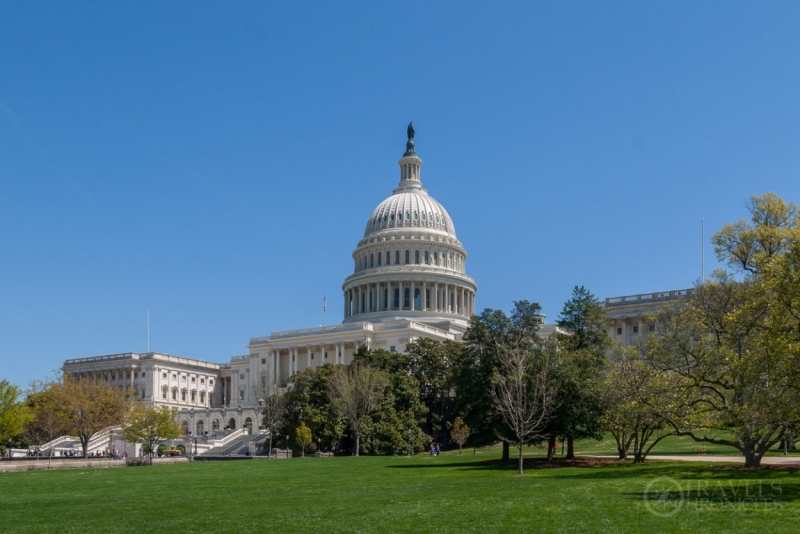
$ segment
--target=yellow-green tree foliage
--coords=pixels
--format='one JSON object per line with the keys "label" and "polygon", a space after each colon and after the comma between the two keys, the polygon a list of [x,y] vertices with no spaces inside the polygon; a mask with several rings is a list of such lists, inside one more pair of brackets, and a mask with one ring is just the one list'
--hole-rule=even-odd
{"label": "yellow-green tree foliage", "polygon": [[459,416],[454,421],[450,434],[450,439],[459,445],[459,454],[461,454],[463,445],[465,444],[469,437],[470,433],[470,429]]}
{"label": "yellow-green tree foliage", "polygon": [[5,379],[0,382],[0,446],[4,446],[8,440],[22,433],[26,422],[30,420],[32,416],[24,402],[20,400],[21,394],[21,390],[16,386],[11,384]]}
{"label": "yellow-green tree foliage", "polygon": [[165,407],[159,408],[136,406],[123,429],[123,434],[127,442],[144,444],[152,462],[152,453],[160,445],[167,441],[180,437],[181,429],[175,421],[169,409]]}
{"label": "yellow-green tree foliage", "polygon": [[304,423],[300,423],[302,424],[296,428],[295,433],[295,440],[297,444],[301,447],[301,454],[304,458],[304,452],[306,447],[312,443],[312,436],[310,428]]}

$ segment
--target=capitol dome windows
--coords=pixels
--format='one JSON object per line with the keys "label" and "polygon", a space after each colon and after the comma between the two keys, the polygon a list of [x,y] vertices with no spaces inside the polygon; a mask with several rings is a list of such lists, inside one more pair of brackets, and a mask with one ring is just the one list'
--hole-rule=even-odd
{"label": "capitol dome windows", "polygon": [[400,252],[398,249],[395,254],[395,264],[400,264]]}
{"label": "capitol dome windows", "polygon": [[405,253],[405,264],[409,264],[410,262],[410,251],[406,250]]}
{"label": "capitol dome windows", "polygon": [[420,264],[420,253],[419,251],[415,251],[415,264]]}

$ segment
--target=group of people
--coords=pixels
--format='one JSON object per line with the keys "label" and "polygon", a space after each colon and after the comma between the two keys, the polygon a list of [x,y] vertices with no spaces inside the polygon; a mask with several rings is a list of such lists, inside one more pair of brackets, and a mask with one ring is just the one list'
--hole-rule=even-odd
{"label": "group of people", "polygon": [[440,452],[440,444],[435,442],[432,442],[430,448],[430,455],[433,456],[438,456]]}

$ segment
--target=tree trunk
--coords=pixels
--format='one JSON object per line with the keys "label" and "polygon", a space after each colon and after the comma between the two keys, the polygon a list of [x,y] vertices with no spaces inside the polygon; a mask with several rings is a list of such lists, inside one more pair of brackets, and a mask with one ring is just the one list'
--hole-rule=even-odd
{"label": "tree trunk", "polygon": [[567,450],[566,459],[574,459],[575,456],[574,451],[574,439],[568,436],[567,441]]}
{"label": "tree trunk", "polygon": [[355,456],[359,456],[360,442],[360,433],[357,433],[356,436],[356,445]]}
{"label": "tree trunk", "polygon": [[508,441],[502,441],[503,445],[502,456],[501,461],[508,461],[510,458],[510,445]]}
{"label": "tree trunk", "polygon": [[459,444],[459,455],[463,454],[462,453],[462,446],[463,445]]}
{"label": "tree trunk", "polygon": [[519,475],[523,475],[523,451],[524,443],[520,442],[518,446],[519,452],[519,460],[518,473]]}
{"label": "tree trunk", "polygon": [[271,459],[272,443],[272,433],[270,433],[269,446],[268,455],[268,459]]}
{"label": "tree trunk", "polygon": [[552,460],[554,455],[556,440],[556,436],[551,436],[549,440],[548,441],[548,447],[547,460],[548,462]]}
{"label": "tree trunk", "polygon": [[746,447],[742,454],[745,456],[745,468],[760,468],[762,455],[760,455],[751,447]]}
{"label": "tree trunk", "polygon": [[618,459],[621,460],[626,460],[627,458],[627,451],[625,447],[623,446],[618,445]]}

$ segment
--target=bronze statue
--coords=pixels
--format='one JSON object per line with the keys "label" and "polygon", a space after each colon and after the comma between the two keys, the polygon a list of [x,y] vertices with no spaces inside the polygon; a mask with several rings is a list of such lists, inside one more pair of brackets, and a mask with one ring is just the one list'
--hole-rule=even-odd
{"label": "bronze statue", "polygon": [[413,122],[410,122],[408,126],[407,131],[408,140],[411,141],[414,139],[415,131],[413,126]]}

